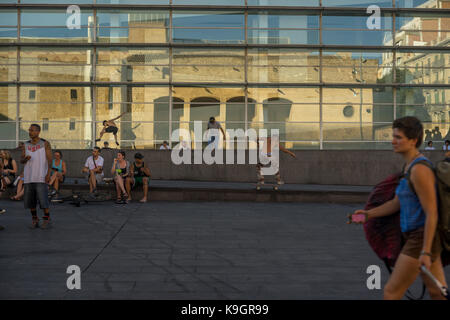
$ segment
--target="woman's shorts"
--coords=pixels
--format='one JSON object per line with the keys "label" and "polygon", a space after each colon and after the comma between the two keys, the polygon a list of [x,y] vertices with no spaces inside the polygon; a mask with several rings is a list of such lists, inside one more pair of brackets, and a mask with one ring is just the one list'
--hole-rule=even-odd
{"label": "woman's shorts", "polygon": [[8,185],[12,184],[12,182],[13,184],[15,180],[15,176],[13,175],[5,175],[7,176],[3,176],[3,178],[7,178],[9,180],[9,184]]}
{"label": "woman's shorts", "polygon": [[[402,249],[401,253],[416,259],[419,259],[423,246],[424,234],[424,227],[408,232],[402,233],[405,243]],[[432,255],[431,259],[433,263],[440,255],[442,250],[440,241],[439,232],[436,230],[435,236],[433,241],[431,253]]]}

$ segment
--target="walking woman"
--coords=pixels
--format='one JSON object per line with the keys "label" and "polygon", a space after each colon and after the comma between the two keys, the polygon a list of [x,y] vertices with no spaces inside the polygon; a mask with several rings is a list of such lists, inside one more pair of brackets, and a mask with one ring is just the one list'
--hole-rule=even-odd
{"label": "walking woman", "polygon": [[115,183],[117,195],[117,199],[116,203],[127,203],[128,195],[125,188],[125,184],[126,178],[129,174],[129,170],[130,166],[129,162],[125,158],[125,152],[120,151],[115,159],[112,167],[111,172],[114,176]]}
{"label": "walking woman", "polygon": [[370,210],[357,210],[353,213],[366,215],[366,220],[390,215],[400,211],[400,224],[405,243],[395,265],[393,272],[384,289],[384,299],[388,300],[401,299],[407,290],[413,283],[420,273],[432,299],[445,299],[435,284],[425,275],[421,273],[420,268],[423,264],[442,284],[446,286],[445,276],[440,256],[442,250],[439,235],[437,231],[438,213],[438,203],[435,176],[432,170],[427,166],[418,162],[425,161],[432,165],[430,161],[419,152],[423,139],[423,127],[420,121],[414,117],[405,117],[394,121],[392,145],[394,151],[402,156],[406,163],[404,174],[407,174],[410,167],[410,181],[414,190],[410,187],[407,177],[402,178],[396,190],[396,196],[391,201]]}

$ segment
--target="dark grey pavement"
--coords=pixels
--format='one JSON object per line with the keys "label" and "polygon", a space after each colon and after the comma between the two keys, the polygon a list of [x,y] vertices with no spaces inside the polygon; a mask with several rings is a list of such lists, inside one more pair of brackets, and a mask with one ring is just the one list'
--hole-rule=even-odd
{"label": "dark grey pavement", "polygon": [[[367,290],[367,267],[374,264],[382,267],[382,286],[389,275],[367,244],[361,226],[345,224],[347,213],[362,206],[357,205],[229,202],[152,202],[145,204],[118,205],[110,203],[95,203],[76,208],[68,204],[53,205],[51,212],[55,226],[49,230],[28,230],[31,219],[20,203],[1,201],[0,206],[8,210],[0,219],[0,224],[7,228],[0,232],[0,299],[239,299],[381,299],[383,290]],[[69,291],[66,286],[68,265],[77,265],[82,269],[80,290]],[[450,274],[447,267],[447,279]],[[412,290],[418,292],[417,286]]]}

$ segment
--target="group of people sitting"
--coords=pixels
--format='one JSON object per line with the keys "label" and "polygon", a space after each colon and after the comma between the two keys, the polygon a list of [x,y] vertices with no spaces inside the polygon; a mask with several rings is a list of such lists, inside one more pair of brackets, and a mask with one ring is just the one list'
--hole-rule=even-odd
{"label": "group of people sitting", "polygon": [[[115,185],[117,196],[116,203],[127,203],[132,200],[131,193],[132,188],[142,185],[144,193],[144,195],[140,202],[147,202],[148,188],[149,180],[151,175],[149,167],[144,163],[144,156],[140,153],[136,153],[134,156],[134,161],[130,166],[130,162],[126,159],[126,155],[124,151],[119,151],[116,158],[114,158],[111,172]],[[100,156],[100,148],[95,146],[92,151],[92,155],[88,157],[82,170],[88,179],[90,191],[92,193],[96,193],[97,189],[97,184],[104,180],[104,158]]]}
{"label": "group of people sitting", "polygon": [[[127,203],[132,200],[131,191],[134,187],[143,186],[144,195],[140,202],[147,202],[149,180],[151,175],[150,170],[144,161],[144,156],[140,153],[134,154],[134,162],[131,164],[126,160],[124,151],[119,151],[116,158],[114,158],[111,172],[115,185],[117,196],[117,203]],[[10,197],[11,200],[18,201],[22,200],[24,193],[24,180],[23,171],[19,176],[17,162],[12,158],[9,151],[3,150],[0,153],[0,169],[1,179],[0,192],[6,191],[7,187],[16,186],[16,194]],[[104,158],[100,156],[100,147],[95,147],[92,151],[92,155],[88,157],[82,170],[88,179],[90,192],[97,193],[97,184],[101,183],[104,179],[104,173],[103,169],[104,163]],[[62,158],[63,156],[61,150],[55,150],[53,154],[51,169],[52,171],[48,185],[49,189],[49,196],[57,200],[59,196],[60,185],[66,180],[67,168],[66,162]]]}

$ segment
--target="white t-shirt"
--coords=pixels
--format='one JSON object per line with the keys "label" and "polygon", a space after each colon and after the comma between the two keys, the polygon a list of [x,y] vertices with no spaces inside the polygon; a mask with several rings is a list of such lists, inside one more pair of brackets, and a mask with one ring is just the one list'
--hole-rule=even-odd
{"label": "white t-shirt", "polygon": [[450,144],[448,147],[444,145],[443,148],[444,151],[450,151]]}
{"label": "white t-shirt", "polygon": [[425,151],[426,149],[427,151],[430,150],[435,150],[435,148],[433,147],[427,147],[429,146],[425,147]]}
{"label": "white t-shirt", "polygon": [[161,145],[160,148],[160,150],[166,150],[170,150],[170,148],[171,147],[167,146],[167,149],[163,146],[165,145]]}
{"label": "white t-shirt", "polygon": [[[95,165],[94,162],[93,156],[91,156],[87,158],[85,165],[85,167],[88,167],[90,171],[91,170],[95,169],[97,167],[103,167],[104,161],[104,160],[100,155],[95,161]],[[100,173],[98,174],[104,174],[102,173],[104,172]]]}

